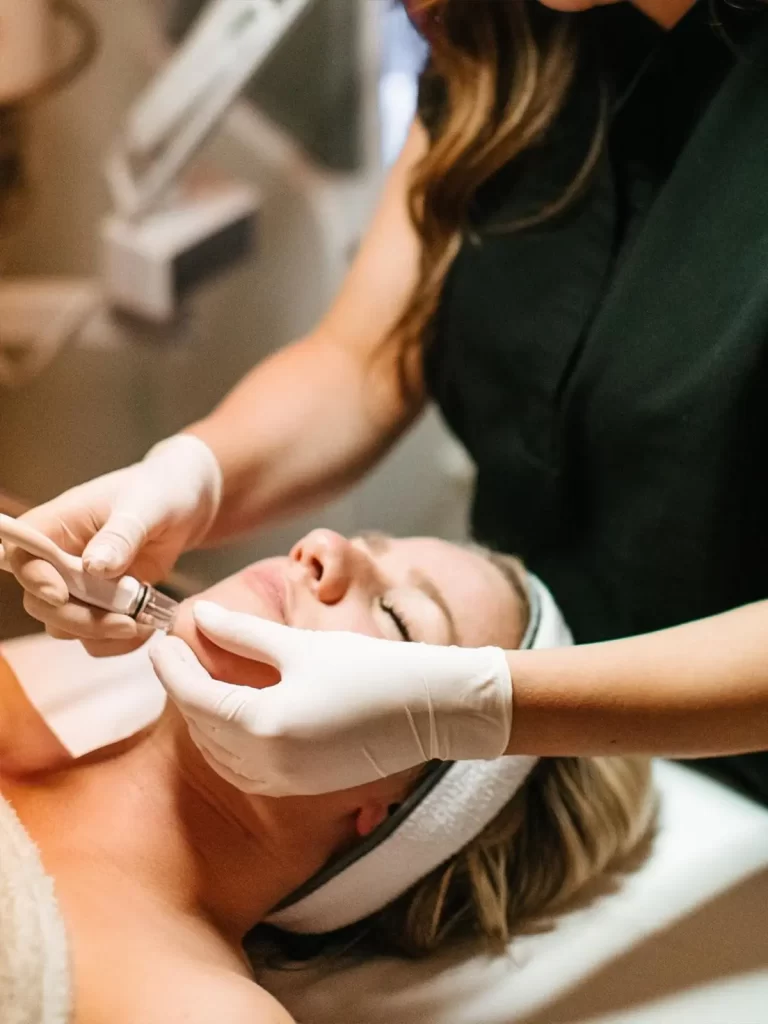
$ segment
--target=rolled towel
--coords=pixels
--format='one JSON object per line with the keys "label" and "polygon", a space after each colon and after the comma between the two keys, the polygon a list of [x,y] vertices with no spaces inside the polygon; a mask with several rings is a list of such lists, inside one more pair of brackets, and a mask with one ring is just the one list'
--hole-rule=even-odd
{"label": "rolled towel", "polygon": [[53,880],[45,873],[38,851],[10,804],[0,796],[0,1021],[4,1024],[68,1024],[72,1007],[71,983],[66,932],[55,895]]}

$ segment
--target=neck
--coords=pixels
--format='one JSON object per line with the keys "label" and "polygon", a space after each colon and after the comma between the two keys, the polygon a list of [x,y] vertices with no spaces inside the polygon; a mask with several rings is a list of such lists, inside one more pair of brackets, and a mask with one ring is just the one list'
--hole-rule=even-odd
{"label": "neck", "polygon": [[207,765],[192,742],[178,713],[170,708],[143,747],[142,756],[137,760],[132,780],[141,796],[141,835],[122,848],[126,870],[144,890],[179,912],[211,920],[220,931],[239,941],[247,931],[264,918],[269,910],[319,869],[339,842],[338,827],[328,826],[326,835],[318,835],[315,821],[311,837],[303,827],[285,828],[285,811],[275,811],[276,802],[243,795],[221,779]]}
{"label": "neck", "polygon": [[633,0],[635,6],[664,28],[672,29],[695,4],[698,0]]}

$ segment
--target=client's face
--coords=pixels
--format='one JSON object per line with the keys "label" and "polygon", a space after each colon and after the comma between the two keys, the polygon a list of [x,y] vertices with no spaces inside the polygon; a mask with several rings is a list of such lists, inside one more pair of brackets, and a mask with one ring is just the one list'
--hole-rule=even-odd
{"label": "client's face", "polygon": [[[468,646],[498,645],[507,648],[519,646],[526,625],[523,602],[500,570],[481,554],[432,538],[391,539],[379,534],[368,534],[349,540],[330,530],[317,529],[300,541],[288,556],[262,560],[197,595],[231,609],[295,627],[333,631],[351,631],[392,640]],[[376,827],[387,815],[389,806],[403,799],[418,774],[417,770],[338,794],[271,801],[256,797],[262,824],[269,818],[273,835],[298,837],[304,853],[310,852],[317,857],[313,870],[319,868],[328,854]],[[173,632],[187,643],[211,676],[231,683],[261,688],[275,684],[279,679],[275,668],[227,653],[211,643],[195,628],[191,600],[180,608]]]}
{"label": "client's face", "polygon": [[[287,556],[262,560],[210,588],[201,596],[228,608],[292,626],[317,630],[350,631],[393,640],[469,646],[497,645],[508,648],[518,646],[525,626],[521,601],[497,567],[480,554],[433,538],[391,539],[379,534],[368,534],[349,540],[327,529],[312,530]],[[179,612],[174,632],[187,642],[211,675],[235,683],[260,687],[276,682],[275,669],[227,654],[210,643],[195,628],[190,601]]]}

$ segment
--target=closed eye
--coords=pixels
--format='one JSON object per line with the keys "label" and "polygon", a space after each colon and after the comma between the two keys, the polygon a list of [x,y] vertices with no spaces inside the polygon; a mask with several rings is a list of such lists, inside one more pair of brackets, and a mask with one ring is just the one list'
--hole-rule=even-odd
{"label": "closed eye", "polygon": [[390,604],[386,600],[382,598],[379,603],[381,608],[392,620],[399,632],[403,640],[407,642],[411,642],[412,638],[407,624],[401,614]]}

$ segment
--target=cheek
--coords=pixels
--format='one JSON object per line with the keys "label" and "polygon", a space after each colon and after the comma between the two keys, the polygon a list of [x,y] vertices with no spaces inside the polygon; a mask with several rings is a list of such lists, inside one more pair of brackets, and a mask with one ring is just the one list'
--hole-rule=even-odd
{"label": "cheek", "polygon": [[274,685],[279,681],[279,674],[276,669],[261,662],[249,660],[222,650],[205,637],[195,627],[195,637],[192,642],[187,641],[203,666],[215,678],[236,685],[242,685],[260,689]]}
{"label": "cheek", "polygon": [[236,685],[243,685],[255,688],[263,688],[273,685],[279,681],[279,674],[272,666],[246,659],[222,650],[205,637],[196,627],[192,613],[192,603],[185,603],[180,609],[172,632],[187,643],[203,666],[214,678]]}
{"label": "cheek", "polygon": [[296,615],[290,625],[323,631],[345,631],[380,638],[383,634],[368,604],[350,599],[331,606],[316,605],[308,611],[308,615]]}

